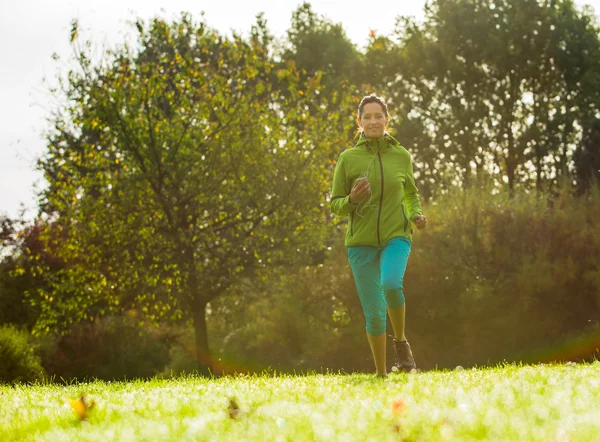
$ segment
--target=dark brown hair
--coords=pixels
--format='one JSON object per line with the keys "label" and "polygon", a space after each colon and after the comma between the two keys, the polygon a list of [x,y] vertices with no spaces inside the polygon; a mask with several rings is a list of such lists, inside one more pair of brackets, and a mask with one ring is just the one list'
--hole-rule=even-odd
{"label": "dark brown hair", "polygon": [[378,103],[382,108],[386,119],[389,119],[389,114],[387,105],[384,99],[375,95],[376,94],[372,94],[362,98],[358,108],[357,122],[360,126],[360,120],[364,111],[365,105],[371,103]]}

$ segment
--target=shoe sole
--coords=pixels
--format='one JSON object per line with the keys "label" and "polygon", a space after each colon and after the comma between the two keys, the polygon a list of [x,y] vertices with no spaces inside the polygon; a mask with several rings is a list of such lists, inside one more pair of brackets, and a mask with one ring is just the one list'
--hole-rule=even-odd
{"label": "shoe sole", "polygon": [[391,370],[394,373],[405,373],[409,374],[420,373],[421,371],[422,370],[415,367],[414,368],[398,369],[397,367],[393,366]]}

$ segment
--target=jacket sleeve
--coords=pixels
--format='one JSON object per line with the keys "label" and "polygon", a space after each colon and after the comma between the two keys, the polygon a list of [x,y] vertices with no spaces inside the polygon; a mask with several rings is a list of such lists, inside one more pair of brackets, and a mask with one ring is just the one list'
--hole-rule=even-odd
{"label": "jacket sleeve", "polygon": [[408,213],[409,218],[413,223],[415,216],[419,215],[423,215],[420,203],[420,199],[417,188],[415,182],[413,169],[412,162],[412,157],[409,157],[406,176],[406,180],[404,188],[406,205]]}
{"label": "jacket sleeve", "polygon": [[349,203],[350,191],[346,182],[346,177],[345,168],[343,162],[343,158],[340,154],[334,172],[333,182],[330,205],[331,212],[336,215],[341,216],[347,215],[353,211],[357,206],[357,205]]}

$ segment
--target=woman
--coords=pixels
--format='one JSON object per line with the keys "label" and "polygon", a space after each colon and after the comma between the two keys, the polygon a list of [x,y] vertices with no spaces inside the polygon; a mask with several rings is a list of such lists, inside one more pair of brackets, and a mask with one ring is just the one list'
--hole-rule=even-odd
{"label": "woman", "polygon": [[362,134],[357,144],[340,155],[334,173],[331,203],[331,211],[338,216],[348,216],[349,220],[345,240],[349,260],[366,321],[367,338],[374,358],[377,377],[386,377],[386,308],[394,330],[395,369],[408,372],[417,368],[410,347],[405,336],[405,301],[403,291],[403,279],[411,247],[413,224],[420,230],[427,225],[426,217],[422,214],[418,192],[414,179],[411,155],[400,143],[385,131],[390,121],[387,105],[384,100],[374,95],[363,97],[359,106],[357,122]]}

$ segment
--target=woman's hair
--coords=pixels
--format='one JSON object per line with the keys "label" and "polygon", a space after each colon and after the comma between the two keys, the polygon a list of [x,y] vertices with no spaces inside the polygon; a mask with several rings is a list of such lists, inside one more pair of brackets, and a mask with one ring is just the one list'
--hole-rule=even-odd
{"label": "woman's hair", "polygon": [[378,103],[382,108],[385,116],[389,121],[389,114],[387,105],[383,98],[379,97],[374,94],[372,94],[362,98],[358,108],[357,122],[360,126],[360,120],[362,117],[365,105],[371,103]]}

